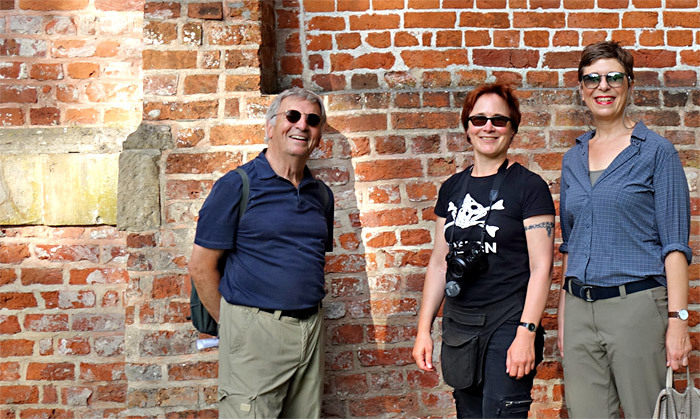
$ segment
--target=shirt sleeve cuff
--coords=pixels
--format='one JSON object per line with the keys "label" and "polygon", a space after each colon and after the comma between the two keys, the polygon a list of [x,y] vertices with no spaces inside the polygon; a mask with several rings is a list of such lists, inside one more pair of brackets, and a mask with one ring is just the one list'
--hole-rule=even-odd
{"label": "shirt sleeve cuff", "polygon": [[559,246],[559,249],[558,249],[560,253],[568,253],[568,243],[564,242]]}
{"label": "shirt sleeve cuff", "polygon": [[662,260],[665,260],[669,253],[675,251],[679,251],[683,253],[686,257],[689,266],[692,262],[692,251],[690,247],[686,244],[682,243],[672,243],[674,244],[669,244],[663,247],[662,252]]}

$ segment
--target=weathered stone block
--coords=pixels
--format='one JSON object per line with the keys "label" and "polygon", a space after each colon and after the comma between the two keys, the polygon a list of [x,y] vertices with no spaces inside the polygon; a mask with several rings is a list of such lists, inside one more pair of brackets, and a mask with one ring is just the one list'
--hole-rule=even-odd
{"label": "weathered stone block", "polygon": [[58,154],[47,156],[47,163],[43,180],[44,212],[44,223],[50,225],[73,225],[116,224],[118,155],[114,154],[85,155],[81,154]]}
{"label": "weathered stone block", "polygon": [[119,158],[119,175],[117,221],[117,227],[122,230],[139,231],[154,229],[160,227],[159,173],[158,161],[160,154],[158,150],[125,150]]}

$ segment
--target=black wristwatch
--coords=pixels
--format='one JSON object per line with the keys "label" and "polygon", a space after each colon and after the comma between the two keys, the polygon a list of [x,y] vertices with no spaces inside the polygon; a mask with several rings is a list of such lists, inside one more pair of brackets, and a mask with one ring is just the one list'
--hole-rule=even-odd
{"label": "black wristwatch", "polygon": [[519,326],[525,327],[528,331],[533,332],[535,332],[537,327],[534,323],[530,323],[523,322],[519,323]]}

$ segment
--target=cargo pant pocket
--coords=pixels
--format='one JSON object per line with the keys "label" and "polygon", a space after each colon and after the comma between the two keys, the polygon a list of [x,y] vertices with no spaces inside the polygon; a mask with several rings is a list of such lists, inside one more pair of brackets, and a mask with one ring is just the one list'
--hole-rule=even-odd
{"label": "cargo pant pocket", "polygon": [[523,395],[521,396],[512,396],[501,399],[497,413],[497,417],[502,418],[527,418],[532,401],[529,395]]}
{"label": "cargo pant pocket", "polygon": [[447,329],[443,331],[441,351],[441,366],[444,380],[447,384],[456,389],[461,389],[469,387],[477,383],[478,379],[478,370],[479,336],[475,333],[471,333],[459,330]]}

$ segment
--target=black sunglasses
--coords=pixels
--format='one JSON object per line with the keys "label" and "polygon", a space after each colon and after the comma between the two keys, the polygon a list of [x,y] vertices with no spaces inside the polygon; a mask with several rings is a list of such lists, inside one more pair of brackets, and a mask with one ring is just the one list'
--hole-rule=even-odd
{"label": "black sunglasses", "polygon": [[487,122],[490,121],[494,127],[504,127],[512,120],[509,118],[504,116],[500,116],[488,117],[481,115],[475,115],[468,118],[468,119],[474,126],[479,127],[486,125]]}
{"label": "black sunglasses", "polygon": [[[286,119],[291,123],[296,123],[301,119],[302,113],[296,110],[288,110],[287,112],[281,113],[276,114],[275,116],[282,114],[284,114]],[[321,121],[321,117],[319,115],[312,113],[306,115],[306,124],[312,127],[315,127],[319,125]]]}
{"label": "black sunglasses", "polygon": [[[626,74],[622,72],[609,72],[604,76],[608,85],[609,86],[614,88],[621,87],[626,76]],[[591,89],[597,88],[602,80],[603,76],[597,73],[591,73],[582,76],[582,80],[583,84],[586,88]]]}

